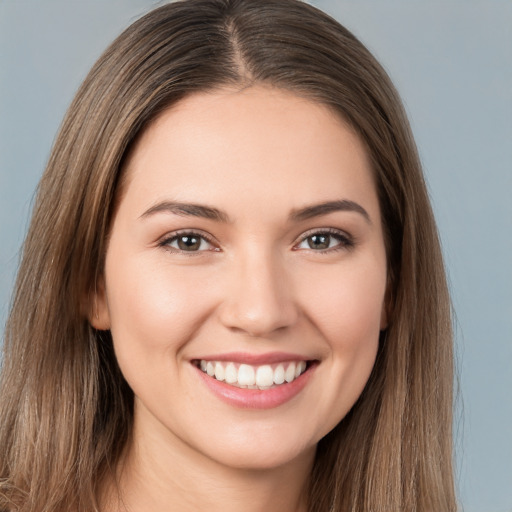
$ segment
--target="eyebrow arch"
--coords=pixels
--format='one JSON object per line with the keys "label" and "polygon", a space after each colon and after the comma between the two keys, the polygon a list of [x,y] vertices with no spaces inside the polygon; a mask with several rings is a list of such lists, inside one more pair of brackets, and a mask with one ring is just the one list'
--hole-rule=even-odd
{"label": "eyebrow arch", "polygon": [[203,205],[188,203],[184,203],[168,201],[162,201],[151,207],[140,216],[140,218],[145,218],[158,213],[168,213],[183,216],[191,216],[204,218],[220,222],[227,223],[229,222],[229,218],[227,214],[215,208]]}
{"label": "eyebrow arch", "polygon": [[293,210],[289,218],[294,221],[301,221],[339,211],[355,212],[361,214],[368,223],[372,224],[368,212],[359,204],[353,201],[347,200],[338,200],[334,201],[330,201],[302,208],[297,210]]}

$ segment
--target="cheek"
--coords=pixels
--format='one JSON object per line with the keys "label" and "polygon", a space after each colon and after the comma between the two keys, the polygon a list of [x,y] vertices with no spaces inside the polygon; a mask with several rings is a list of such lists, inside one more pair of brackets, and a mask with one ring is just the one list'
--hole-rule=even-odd
{"label": "cheek", "polygon": [[338,270],[327,269],[323,272],[318,273],[314,281],[314,285],[307,292],[307,310],[312,321],[323,336],[334,347],[358,350],[366,343],[374,344],[379,335],[383,308],[386,284],[385,264],[373,264],[347,267],[340,266]]}
{"label": "cheek", "polygon": [[335,272],[331,269],[318,273],[315,280],[315,286],[309,290],[306,310],[312,323],[320,334],[326,346],[325,372],[321,374],[321,391],[317,390],[318,407],[324,412],[317,427],[320,434],[324,435],[336,425],[350,410],[364,389],[374,365],[379,343],[380,324],[386,285],[385,265],[364,265],[360,267],[351,266],[350,271],[341,267]]}
{"label": "cheek", "polygon": [[131,361],[148,362],[162,361],[162,356],[169,352],[178,353],[180,348],[188,341],[209,310],[209,294],[204,292],[208,284],[208,276],[197,275],[197,268],[193,276],[188,268],[170,270],[161,262],[136,257],[120,259],[113,252],[107,263],[106,273],[108,279],[106,284],[112,336],[120,364]]}

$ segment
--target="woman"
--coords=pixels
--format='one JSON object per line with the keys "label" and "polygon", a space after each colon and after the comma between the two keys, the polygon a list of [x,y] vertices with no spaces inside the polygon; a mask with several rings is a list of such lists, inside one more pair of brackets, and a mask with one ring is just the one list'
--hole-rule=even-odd
{"label": "woman", "polygon": [[1,389],[0,470],[0,509],[29,511],[192,510],[273,510],[324,511],[455,510],[451,452],[452,356],[449,302],[438,239],[415,147],[397,94],[382,68],[348,31],[315,8],[293,0],[186,0],[158,8],[129,27],[96,63],[70,106],[41,182],[6,331]]}

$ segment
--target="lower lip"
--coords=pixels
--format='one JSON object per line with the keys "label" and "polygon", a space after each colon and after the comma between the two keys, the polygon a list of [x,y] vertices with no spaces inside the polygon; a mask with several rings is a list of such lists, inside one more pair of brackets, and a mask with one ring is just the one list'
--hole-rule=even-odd
{"label": "lower lip", "polygon": [[306,371],[293,381],[289,383],[279,385],[266,390],[248,389],[235,387],[209,376],[198,368],[196,369],[200,377],[211,392],[221,400],[234,407],[250,409],[269,409],[277,407],[289,401],[301,392],[308,382],[317,365],[312,365]]}

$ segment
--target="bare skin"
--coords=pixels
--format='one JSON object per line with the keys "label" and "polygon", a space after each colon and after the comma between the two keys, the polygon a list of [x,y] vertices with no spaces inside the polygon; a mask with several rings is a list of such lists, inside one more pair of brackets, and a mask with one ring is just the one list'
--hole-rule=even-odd
{"label": "bare skin", "polygon": [[[99,285],[91,322],[98,329],[110,329],[120,367],[135,396],[135,428],[118,473],[121,504],[116,500],[113,486],[105,488],[105,511],[154,512],[205,510],[212,512],[249,512],[306,511],[305,493],[317,443],[345,416],[362,392],[375,362],[380,329],[385,328],[386,259],[377,193],[364,147],[349,127],[325,107],[287,92],[257,85],[243,91],[223,90],[190,96],[161,115],[141,136],[124,170],[127,177],[113,222],[103,277]],[[295,368],[304,367],[288,380],[249,390],[223,380],[228,366],[252,365],[256,375],[262,365],[274,375],[293,362]]]}
{"label": "bare skin", "polygon": [[[274,511],[286,511],[307,512],[305,491],[311,466],[314,458],[314,450],[302,454],[299,460],[295,460],[281,467],[259,470],[240,470],[218,465],[215,461],[196,456],[191,449],[185,446],[182,451],[177,453],[174,447],[168,449],[169,453],[162,453],[162,446],[159,439],[135,433],[140,442],[130,454],[130,462],[126,461],[119,469],[120,488],[116,489],[111,482],[105,488],[105,494],[102,508],[107,511],[126,512],[146,511],[165,512],[190,512],[204,510],[235,512],[242,510],[249,512]],[[177,472],[175,468],[187,468],[181,472]]]}

